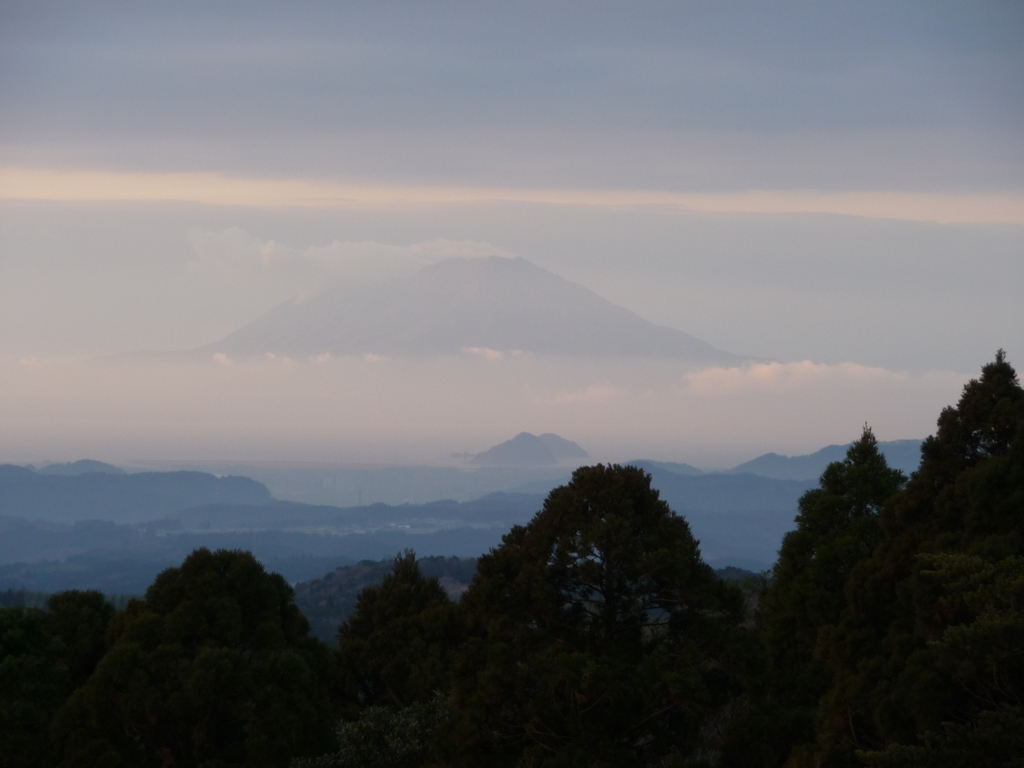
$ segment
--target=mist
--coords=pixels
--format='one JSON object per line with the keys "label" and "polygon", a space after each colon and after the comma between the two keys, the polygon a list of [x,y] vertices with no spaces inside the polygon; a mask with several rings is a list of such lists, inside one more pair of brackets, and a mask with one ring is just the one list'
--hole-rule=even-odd
{"label": "mist", "polygon": [[951,372],[916,375],[852,364],[769,363],[699,369],[671,360],[574,360],[474,351],[458,356],[419,360],[391,359],[379,356],[305,359],[271,356],[235,360],[217,353],[201,359],[149,358],[90,361],[38,359],[4,363],[0,386],[4,430],[0,442],[0,460],[14,462],[74,460],[86,456],[116,463],[137,460],[185,460],[301,461],[410,464],[458,464],[452,453],[479,452],[521,431],[554,432],[580,443],[595,460],[626,460],[639,457],[688,462],[703,467],[728,467],[764,452],[809,453],[823,445],[850,442],[866,421],[885,440],[920,437],[931,433],[938,410],[956,397],[967,376]]}

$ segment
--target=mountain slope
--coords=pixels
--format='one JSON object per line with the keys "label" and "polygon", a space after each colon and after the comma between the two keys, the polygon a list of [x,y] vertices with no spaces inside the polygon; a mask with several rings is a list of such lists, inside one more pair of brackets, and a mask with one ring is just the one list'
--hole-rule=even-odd
{"label": "mountain slope", "polygon": [[582,461],[589,458],[589,454],[580,446],[576,443],[552,433],[544,433],[538,436],[558,462],[563,462]]}
{"label": "mountain slope", "polygon": [[[843,461],[850,444],[845,445],[830,445],[812,454],[797,456],[786,456],[775,453],[768,453],[732,468],[728,473],[746,473],[778,479],[803,480],[817,479],[830,462]],[[898,440],[879,443],[879,449],[891,467],[902,470],[908,475],[917,469],[920,462],[920,440]]]}
{"label": "mountain slope", "polygon": [[0,465],[0,515],[57,522],[100,520],[123,522],[137,522],[159,518],[197,505],[218,503],[259,505],[272,502],[271,495],[265,486],[245,477],[219,477],[199,472],[151,472],[131,474],[92,473],[79,475],[41,474],[31,469],[14,465]]}
{"label": "mountain slope", "polygon": [[468,350],[508,352],[520,351],[544,355],[655,357],[683,359],[711,363],[735,363],[744,360],[678,330],[653,324],[579,286],[524,260],[494,257],[475,259],[452,258],[425,268],[410,278],[366,286],[337,288],[305,302],[287,301],[222,340],[199,351],[245,356],[271,353],[295,356],[376,354],[393,356],[462,354]]}
{"label": "mountain slope", "polygon": [[552,433],[545,433],[539,436],[523,431],[513,438],[474,456],[469,463],[482,466],[525,467],[551,466],[561,463],[579,462],[588,458],[589,454],[577,444]]}
{"label": "mountain slope", "polygon": [[543,440],[530,433],[522,432],[511,439],[495,446],[473,457],[470,462],[478,465],[517,466],[548,466],[556,464],[557,460]]}

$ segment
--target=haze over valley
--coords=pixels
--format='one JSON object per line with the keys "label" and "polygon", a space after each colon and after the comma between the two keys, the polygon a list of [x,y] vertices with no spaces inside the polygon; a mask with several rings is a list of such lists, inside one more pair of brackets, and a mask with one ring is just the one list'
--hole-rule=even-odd
{"label": "haze over valley", "polygon": [[[0,382],[10,415],[0,450],[9,461],[71,460],[85,453],[110,461],[279,461],[445,465],[458,464],[457,455],[480,453],[495,438],[524,429],[578,435],[596,460],[624,461],[638,454],[723,468],[767,450],[797,451],[850,435],[867,418],[884,437],[903,438],[927,432],[927,418],[967,377],[950,371],[909,373],[851,363],[769,360],[720,349],[683,331],[655,324],[521,258],[449,256],[415,269],[409,276],[338,286],[308,297],[290,299],[214,342],[190,350],[144,351],[88,359],[27,357],[6,363],[8,375]],[[62,398],[68,383],[74,382],[75,398]]]}
{"label": "haze over valley", "polygon": [[[140,593],[157,572],[199,546],[251,549],[267,565],[295,582],[311,579],[339,563],[385,558],[408,546],[423,556],[477,557],[498,544],[511,525],[528,522],[552,488],[567,483],[584,449],[554,434],[545,441],[561,449],[564,463],[524,461],[522,444],[535,437],[524,433],[483,453],[485,461],[460,467],[215,466],[204,469],[231,472],[220,476],[198,471],[131,471],[92,460],[36,467],[0,466],[0,588],[53,592],[69,588],[96,588],[111,593]],[[707,473],[689,465],[638,459],[629,463],[650,473],[663,498],[689,520],[709,562],[720,568],[731,566],[757,571],[768,568],[784,533],[790,529],[797,498],[814,484],[829,462],[845,454],[847,446],[830,446],[809,456],[789,457],[771,453],[728,471]],[[911,473],[917,466],[920,441],[901,441],[880,446],[893,465]]]}

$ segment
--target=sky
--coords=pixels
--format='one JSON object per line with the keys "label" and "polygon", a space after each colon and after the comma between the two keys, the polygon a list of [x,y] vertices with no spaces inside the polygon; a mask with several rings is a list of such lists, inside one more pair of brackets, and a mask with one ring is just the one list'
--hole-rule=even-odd
{"label": "sky", "polygon": [[[522,430],[560,432],[603,458],[655,457],[723,467],[768,450],[797,454],[854,438],[865,421],[884,439],[923,437],[966,380],[1002,347],[1019,367],[1024,356],[1024,6],[1017,2],[656,2],[518,3],[4,2],[0,10],[0,460],[236,459],[437,462],[455,451],[479,451]],[[283,301],[337,284],[387,278],[414,262],[479,255],[519,255],[645,317],[770,364],[695,372],[650,365],[572,366],[568,361],[349,361],[319,368],[306,361],[258,361],[232,366],[127,362],[110,356],[208,345]]]}

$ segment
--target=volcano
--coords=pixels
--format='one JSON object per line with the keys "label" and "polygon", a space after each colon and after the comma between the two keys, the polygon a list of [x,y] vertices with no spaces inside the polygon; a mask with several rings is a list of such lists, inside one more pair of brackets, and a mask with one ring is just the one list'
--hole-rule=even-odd
{"label": "volcano", "polygon": [[745,360],[677,329],[656,325],[578,285],[520,258],[489,257],[472,259],[452,258],[424,268],[411,277],[368,285],[339,287],[307,300],[289,300],[219,341],[198,351],[236,356],[272,354],[294,356],[338,355],[431,356],[475,353],[499,355],[517,353],[554,356],[671,358],[707,364],[735,364]]}

